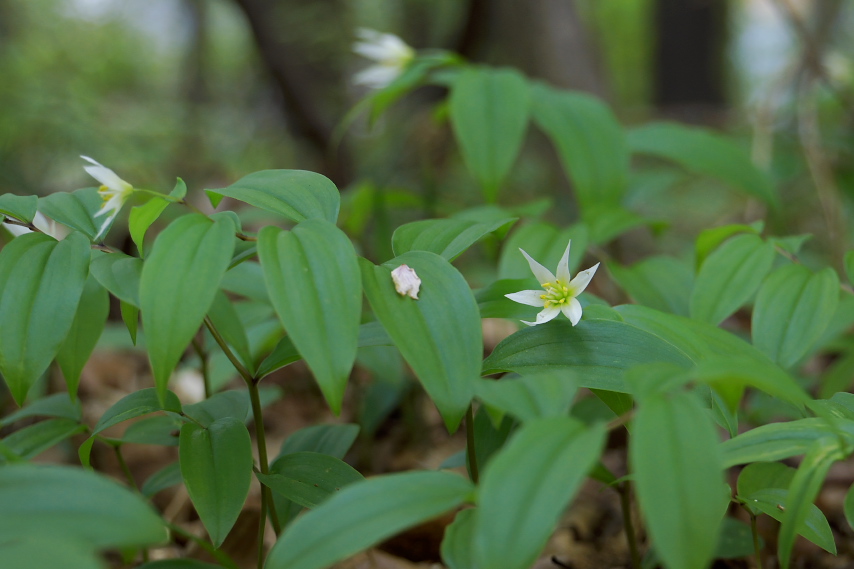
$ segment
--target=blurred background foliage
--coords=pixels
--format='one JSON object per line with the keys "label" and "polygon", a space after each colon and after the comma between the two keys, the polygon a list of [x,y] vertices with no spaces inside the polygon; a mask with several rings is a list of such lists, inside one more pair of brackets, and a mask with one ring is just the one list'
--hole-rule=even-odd
{"label": "blurred background foliage", "polygon": [[[530,77],[604,97],[627,128],[654,119],[676,120],[728,131],[772,177],[784,196],[782,209],[769,219],[769,230],[776,234],[815,233],[814,250],[846,248],[849,236],[844,221],[854,190],[852,123],[854,119],[854,4],[838,0],[459,0],[85,0],[0,0],[0,192],[43,195],[89,185],[78,155],[89,154],[137,186],[168,192],[178,175],[187,182],[196,201],[204,202],[201,189],[222,187],[253,170],[287,168],[316,170],[332,178],[344,193],[344,226],[374,258],[389,257],[389,229],[412,219],[441,216],[482,202],[480,190],[464,169],[448,125],[443,91],[435,86],[415,91],[372,125],[362,116],[342,129],[342,120],[367,91],[352,84],[352,74],[368,65],[351,52],[355,29],[362,26],[395,33],[418,49],[443,48],[486,64],[516,67]],[[660,163],[637,168],[630,192],[635,210],[666,223],[673,230],[664,235],[630,233],[619,252],[626,262],[644,256],[650,239],[659,239],[658,248],[683,253],[701,227],[757,219],[763,212],[708,180],[688,177]],[[548,197],[555,206],[540,209],[549,220],[564,224],[578,217],[571,190],[551,146],[532,128],[526,146],[498,200],[509,207]]]}

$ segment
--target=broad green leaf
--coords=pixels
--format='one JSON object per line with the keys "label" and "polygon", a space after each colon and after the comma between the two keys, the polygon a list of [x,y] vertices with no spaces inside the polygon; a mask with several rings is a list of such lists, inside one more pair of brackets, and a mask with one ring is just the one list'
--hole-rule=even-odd
{"label": "broad green leaf", "polygon": [[325,454],[342,460],[345,455],[357,438],[360,429],[357,424],[341,424],[317,425],[302,428],[289,436],[282,444],[277,459],[296,452],[312,452]]}
{"label": "broad green leaf", "polygon": [[470,498],[473,490],[471,483],[457,474],[438,471],[414,471],[376,477],[346,487],[321,505],[298,519],[286,529],[270,552],[265,567],[269,569],[323,569],[404,530],[453,510]]}
{"label": "broad green leaf", "polygon": [[6,540],[55,538],[60,536],[99,548],[134,547],[164,543],[168,540],[165,524],[149,505],[138,495],[104,476],[78,468],[24,464],[12,464],[0,468],[0,535]]}
{"label": "broad green leaf", "polygon": [[561,230],[550,224],[543,222],[538,222],[517,227],[503,245],[498,271],[500,279],[527,279],[532,277],[528,262],[518,249],[523,249],[532,257],[551,270],[556,268],[566,248],[567,243],[572,240],[569,268],[573,274],[580,266],[588,243],[588,229],[582,224],[577,224]]}
{"label": "broad green leaf", "polygon": [[62,371],[70,395],[76,398],[81,372],[93,351],[104,329],[109,312],[109,296],[107,292],[91,274],[87,279],[70,329],[57,354],[56,360]]}
{"label": "broad green leaf", "polygon": [[764,222],[758,221],[750,225],[740,224],[731,224],[712,228],[701,231],[696,240],[695,247],[695,261],[697,270],[701,266],[707,257],[719,246],[724,242],[735,235],[746,233],[756,235],[760,235],[764,227]]}
{"label": "broad green leaf", "polygon": [[778,367],[761,359],[739,357],[734,354],[730,357],[721,356],[711,357],[698,363],[692,374],[693,378],[712,386],[722,394],[734,411],[737,407],[737,401],[730,400],[728,396],[732,390],[742,391],[745,386],[752,386],[780,399],[802,406],[810,401],[810,397],[792,377]]}
{"label": "broad green leaf", "polygon": [[395,231],[392,237],[393,250],[395,255],[400,255],[406,252],[416,250],[428,251],[438,254],[447,260],[452,261],[472,245],[486,235],[503,227],[511,225],[515,220],[511,218],[502,219],[494,222],[482,223],[461,219],[432,219],[417,221],[400,226]]}
{"label": "broad green leaf", "polygon": [[[414,251],[395,258],[381,266],[376,266],[364,259],[360,259],[364,289],[373,311],[438,408],[449,431],[456,430],[473,396],[471,383],[478,377],[482,355],[482,334],[480,318],[475,300],[463,276],[443,258],[433,253]],[[391,276],[392,269],[404,264],[415,270],[422,282],[418,300],[397,294]]]}
{"label": "broad green leaf", "polygon": [[723,478],[716,429],[703,407],[692,393],[680,392],[666,395],[656,394],[643,398],[634,416],[632,435],[630,439],[630,462],[634,476],[639,504],[658,553],[668,569],[703,569],[708,566],[718,539],[718,530],[725,508],[722,498]]}
{"label": "broad green leaf", "polygon": [[36,538],[24,537],[8,541],[0,537],[0,559],[9,567],[22,568],[26,567],[41,569],[57,568],[68,569],[103,569],[104,565],[100,557],[91,546],[76,540],[57,536],[41,536]]}
{"label": "broad green leaf", "polygon": [[8,216],[24,222],[32,223],[37,211],[38,201],[38,197],[33,195],[21,196],[9,193],[0,195],[0,222],[2,222],[2,216]]}
{"label": "broad green leaf", "polygon": [[205,427],[211,426],[215,421],[227,417],[233,418],[245,423],[250,410],[250,400],[247,390],[231,390],[212,395],[211,397],[198,403],[183,406],[183,413]]}
{"label": "broad green leaf", "polygon": [[445,565],[451,569],[476,569],[472,545],[476,510],[471,508],[459,511],[450,525],[446,527],[445,533],[441,545],[441,555]]}
{"label": "broad green leaf", "polygon": [[751,328],[754,345],[783,367],[789,368],[799,361],[819,338],[836,311],[839,297],[839,280],[835,271],[829,267],[817,273],[813,273],[803,265],[789,264],[781,267],[772,272],[762,285],[758,293],[752,317]]}
{"label": "broad green leaf", "polygon": [[[738,475],[737,486],[737,493],[739,497],[744,498],[755,492],[768,488],[781,489],[787,490],[797,470],[778,462],[755,462],[744,467]],[[750,509],[750,502],[745,504]],[[751,509],[754,514],[759,512]]]}
{"label": "broad green leaf", "polygon": [[33,458],[50,448],[76,434],[86,431],[86,426],[76,421],[63,418],[55,418],[39,422],[14,432],[3,439],[3,444],[18,456],[26,460]]}
{"label": "broad green leaf", "polygon": [[554,417],[532,421],[521,427],[502,450],[493,458],[481,480],[473,534],[474,556],[478,569],[527,569],[532,565],[552,534],[562,513],[598,459],[603,447],[606,431],[602,424],[587,429],[579,421],[566,417]]}
{"label": "broad green leaf", "polygon": [[21,405],[33,383],[44,373],[59,350],[72,325],[87,276],[90,253],[89,242],[82,234],[74,232],[61,242],[41,233],[27,234],[15,239],[0,251],[0,363],[0,371],[17,403]]}
{"label": "broad green leaf", "polygon": [[652,334],[625,322],[606,320],[584,320],[574,327],[568,320],[560,319],[543,325],[528,327],[503,340],[483,363],[482,375],[488,375],[504,371],[511,371],[522,374],[551,370],[570,369],[576,372],[580,386],[628,393],[628,388],[623,379],[623,372],[637,364],[655,362],[669,362],[689,369],[693,364],[691,356],[678,347]]}
{"label": "broad green leaf", "polygon": [[164,446],[178,446],[178,436],[180,429],[184,422],[178,415],[172,414],[156,415],[140,419],[129,424],[122,435],[120,440],[125,443],[146,444]]}
{"label": "broad green leaf", "polygon": [[159,234],[143,267],[140,283],[140,306],[146,334],[146,343],[157,390],[162,399],[165,395],[170,375],[202,323],[212,303],[232,255],[234,240],[231,223],[226,220],[212,221],[200,214],[191,214],[178,219]]}
{"label": "broad green leaf", "polygon": [[[812,447],[815,442],[829,435],[835,435],[837,431],[823,418],[809,418],[793,421],[767,424],[748,431],[720,444],[723,466],[727,468],[734,465],[760,461],[774,461],[804,454]],[[854,445],[854,421],[837,421],[835,427],[840,430],[845,441],[850,445]]]}
{"label": "broad green leaf", "polygon": [[139,307],[124,301],[120,301],[120,310],[123,322],[124,322],[129,333],[132,343],[136,346],[137,333],[139,318]]}
{"label": "broad green leaf", "polygon": [[[835,437],[825,437],[812,444],[798,468],[789,486],[785,513],[781,524],[778,545],[778,555],[782,569],[788,569],[792,549],[796,535],[806,520],[814,501],[820,490],[829,469],[833,462],[844,459],[847,454],[840,446],[841,441]],[[824,532],[824,546],[835,555],[836,549],[828,527]]]}
{"label": "broad green leaf", "polygon": [[72,401],[67,393],[57,393],[37,400],[27,406],[0,419],[0,427],[5,427],[21,419],[40,416],[50,417],[65,418],[80,422],[82,415],[82,409],[79,400]]}
{"label": "broad green leaf", "polygon": [[[714,559],[734,559],[749,556],[753,554],[755,550],[753,540],[753,534],[750,525],[739,520],[729,517],[724,517],[720,528],[719,539],[714,554]],[[759,537],[760,548],[764,546],[763,540]]]}
{"label": "broad green leaf", "polygon": [[128,256],[122,253],[97,253],[90,265],[90,272],[113,296],[136,307],[140,306],[139,293],[139,287],[143,266],[142,259]]}
{"label": "broad green leaf", "polygon": [[717,325],[734,312],[751,298],[770,269],[775,255],[773,247],[755,235],[748,234],[734,237],[727,241],[708,257],[700,268],[690,300],[690,312],[692,317],[701,321]]}
{"label": "broad green leaf", "polygon": [[[836,548],[832,531],[826,518],[819,508],[812,504],[808,504],[805,520],[799,526],[797,534],[821,547],[832,554],[836,554]],[[763,513],[780,522],[784,520],[786,515],[784,510],[788,511],[789,494],[788,490],[779,488],[764,488],[744,496],[746,503],[759,513]]]}
{"label": "broad green leaf", "polygon": [[144,243],[144,237],[149,227],[155,222],[170,203],[170,201],[157,196],[151,198],[148,202],[142,205],[131,208],[128,221],[130,235],[139,252],[140,256],[145,256]]}
{"label": "broad green leaf", "polygon": [[515,70],[471,67],[461,73],[454,81],[449,100],[450,119],[465,162],[469,170],[480,183],[484,190],[487,202],[495,202],[501,185],[511,168],[521,147],[527,127],[530,102],[529,87],[524,77]]}
{"label": "broad green leaf", "polygon": [[226,294],[220,289],[216,294],[208,314],[214,326],[239,357],[252,375],[256,371],[250,348],[246,330],[233,304]]}
{"label": "broad green leaf", "polygon": [[[484,406],[477,410],[474,419],[474,445],[476,462],[480,471],[484,469],[496,452],[501,449],[517,425],[511,417],[506,415],[496,421],[490,416],[489,409]],[[471,447],[467,445],[465,452],[465,463],[470,479],[473,479],[471,468]]]}
{"label": "broad green leaf", "polygon": [[623,234],[631,230],[651,223],[651,220],[617,205],[606,203],[598,203],[585,208],[582,219],[588,230],[590,244],[603,244],[608,243]]}
{"label": "broad green leaf", "polygon": [[339,414],[349,375],[355,361],[362,304],[360,273],[353,245],[343,232],[331,223],[320,218],[300,222],[292,231],[284,231],[272,226],[265,227],[259,234],[258,248],[265,279],[274,307],[290,338],[312,372],[333,412]]}
{"label": "broad green leaf", "polygon": [[177,413],[181,413],[181,405],[176,395],[172,391],[167,391],[162,405],[155,388],[146,388],[129,394],[111,406],[102,416],[92,431],[93,436],[110,427],[123,421],[157,411],[165,410]]}
{"label": "broad green leaf", "polygon": [[62,192],[56,192],[38,199],[38,210],[43,214],[61,224],[81,232],[92,241],[98,233],[104,217],[94,218],[95,215],[104,203],[95,187],[81,189],[70,193]]}
{"label": "broad green leaf", "polygon": [[778,203],[778,196],[768,177],[751,163],[748,152],[721,135],[705,129],[690,127],[675,123],[652,123],[628,131],[627,140],[632,152],[660,157],[673,161],[689,171],[720,180],[733,187],[773,205]]}
{"label": "broad green leaf", "polygon": [[537,84],[532,90],[533,99],[532,110],[534,120],[539,128],[545,132],[556,146],[564,168],[573,185],[573,189],[582,209],[598,204],[614,205],[621,201],[628,183],[629,155],[624,133],[609,107],[597,98],[578,92],[568,92]]}
{"label": "broad green leaf", "polygon": [[688,316],[689,299],[694,282],[694,275],[689,265],[673,257],[655,256],[643,260],[629,267],[625,267],[615,264],[608,264],[608,270],[618,283],[635,302],[654,309],[683,316]]}
{"label": "broad green leaf", "polygon": [[846,494],[843,505],[844,513],[846,520],[850,528],[854,529],[854,484],[849,488]]}
{"label": "broad green leaf", "polygon": [[362,475],[342,460],[325,454],[313,452],[299,452],[286,455],[277,460],[268,475],[255,473],[261,482],[282,496],[304,507],[314,508],[347,485],[365,479]]}
{"label": "broad green leaf", "polygon": [[475,382],[475,393],[478,398],[489,406],[510,414],[523,422],[543,418],[568,415],[569,408],[578,388],[578,381],[574,374],[556,370],[526,375],[518,379],[504,378],[497,380],[488,380],[482,379]]}
{"label": "broad green leaf", "polygon": [[224,195],[267,211],[281,215],[295,222],[299,222],[309,219],[322,219],[334,224],[337,219],[340,206],[340,194],[334,183],[324,176],[314,172],[298,170],[264,170],[247,175],[226,188],[205,190],[215,208]]}
{"label": "broad green leaf", "polygon": [[230,417],[217,420],[205,429],[194,423],[187,423],[181,429],[179,446],[180,468],[189,495],[215,547],[220,547],[236,521],[247,497],[251,481],[253,460],[250,436],[243,421]]}
{"label": "broad green leaf", "polygon": [[269,294],[265,284],[263,270],[260,264],[255,262],[244,262],[229,269],[222,280],[222,288],[227,291],[240,295],[252,300],[263,302],[269,304],[270,300]]}
{"label": "broad green leaf", "polygon": [[169,464],[148,477],[140,490],[141,494],[149,499],[159,492],[182,483],[183,479],[181,474],[179,461],[177,461]]}

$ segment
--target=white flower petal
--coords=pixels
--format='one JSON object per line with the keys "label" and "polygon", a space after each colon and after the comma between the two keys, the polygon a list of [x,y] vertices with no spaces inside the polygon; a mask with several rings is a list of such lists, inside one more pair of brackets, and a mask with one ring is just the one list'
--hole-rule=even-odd
{"label": "white flower petal", "polygon": [[535,322],[530,322],[522,320],[519,321],[529,326],[535,326],[538,324]]}
{"label": "white flower petal", "polygon": [[102,236],[111,224],[115,219],[118,213],[117,210],[114,214],[106,218],[104,222],[95,236],[94,239],[96,241]]}
{"label": "white flower petal", "polygon": [[576,298],[572,298],[567,306],[562,307],[561,310],[566,317],[570,320],[574,327],[580,320],[582,316],[582,308],[580,302]]}
{"label": "white flower petal", "polygon": [[545,301],[540,297],[544,294],[542,290],[527,290],[504,295],[514,302],[531,306],[540,307],[544,306]]}
{"label": "white flower petal", "polygon": [[404,264],[391,271],[391,275],[396,291],[403,296],[408,296],[413,299],[417,300],[420,287],[422,281],[413,269]]}
{"label": "white flower petal", "polygon": [[123,180],[112,170],[99,164],[90,158],[84,157],[97,165],[91,166],[84,166],[84,170],[103,185],[114,191],[121,192],[126,192],[132,189],[132,186]]}
{"label": "white flower petal", "polygon": [[523,250],[520,247],[520,250],[527,260],[529,264],[530,269],[541,285],[545,283],[554,283],[556,279],[552,273],[542,265],[531,257]]}
{"label": "white flower petal", "polygon": [[563,283],[568,283],[571,277],[568,266],[570,249],[571,244],[571,240],[570,240],[560,261],[557,268],[556,275],[558,279]]}
{"label": "white flower petal", "polygon": [[579,272],[570,282],[570,286],[573,290],[576,296],[584,291],[593,277],[600,263],[599,263],[584,271]]}
{"label": "white flower petal", "polygon": [[380,89],[385,87],[397,78],[401,71],[399,68],[385,65],[373,65],[355,74],[353,80],[355,84],[362,85],[375,89]]}
{"label": "white flower petal", "polygon": [[540,324],[548,322],[554,319],[561,311],[561,309],[555,306],[550,307],[546,308],[537,315],[536,320],[536,324]]}

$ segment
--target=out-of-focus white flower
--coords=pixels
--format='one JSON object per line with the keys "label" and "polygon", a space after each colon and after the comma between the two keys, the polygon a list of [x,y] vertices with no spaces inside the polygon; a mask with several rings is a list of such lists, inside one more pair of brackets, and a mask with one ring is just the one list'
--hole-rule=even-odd
{"label": "out-of-focus white flower", "polygon": [[362,56],[377,62],[377,63],[357,73],[354,78],[354,82],[376,89],[384,88],[400,75],[406,67],[415,56],[415,51],[400,38],[392,34],[382,33],[371,29],[361,28],[357,30],[358,41],[353,46],[353,51]]}
{"label": "out-of-focus white flower", "polygon": [[413,269],[404,264],[394,269],[391,273],[392,278],[396,291],[403,296],[408,296],[413,299],[418,299],[418,295],[420,288],[421,280]]}
{"label": "out-of-focus white flower", "polygon": [[124,204],[134,191],[133,186],[122,179],[113,171],[87,156],[80,156],[93,165],[84,166],[84,170],[102,184],[98,190],[98,192],[104,202],[95,217],[109,214],[95,237],[96,240],[101,236],[118,214]]}
{"label": "out-of-focus white flower", "polygon": [[585,290],[598,267],[599,263],[588,269],[579,273],[571,281],[568,266],[568,262],[571,240],[560,261],[555,275],[527,254],[524,250],[519,249],[527,259],[532,272],[544,290],[527,290],[505,295],[509,299],[522,304],[545,308],[538,314],[535,322],[521,321],[531,326],[544,323],[553,319],[561,312],[569,319],[574,327],[580,321],[582,314],[582,307],[576,297]]}
{"label": "out-of-focus white flower", "polygon": [[[47,218],[40,212],[36,212],[33,221],[33,226],[46,234],[56,238],[57,234],[55,223]],[[13,236],[17,237],[33,231],[25,226],[8,223],[5,223],[5,227]]]}
{"label": "out-of-focus white flower", "polygon": [[185,368],[174,375],[173,380],[173,390],[178,396],[182,403],[187,404],[197,403],[205,399],[205,390],[204,379],[201,373],[196,369]]}

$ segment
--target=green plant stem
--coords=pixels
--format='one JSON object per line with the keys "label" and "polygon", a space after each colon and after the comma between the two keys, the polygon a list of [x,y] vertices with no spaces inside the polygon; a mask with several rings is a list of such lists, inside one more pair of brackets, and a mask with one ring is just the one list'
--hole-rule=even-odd
{"label": "green plant stem", "polygon": [[216,548],[205,540],[196,536],[177,525],[167,522],[167,526],[172,532],[180,535],[192,541],[216,558],[219,563],[228,569],[239,569],[239,566],[235,563],[233,559],[222,551]]}
{"label": "green plant stem", "polygon": [[756,522],[756,515],[748,510],[750,517],[750,522],[754,548],[755,560],[757,565],[757,569],[762,569],[763,567],[762,555],[759,537]]}
{"label": "green plant stem", "polygon": [[627,481],[618,486],[618,491],[620,498],[624,527],[629,547],[633,569],[641,569],[641,559],[637,545],[637,541],[632,520],[631,503],[631,483]]}
{"label": "green plant stem", "polygon": [[[263,420],[263,416],[258,389],[258,382],[230,349],[225,340],[216,328],[210,318],[205,316],[204,323],[229,360],[244,380],[249,392],[256,432],[256,442],[259,459],[259,469],[264,474],[269,474],[269,468]],[[269,514],[275,533],[279,534],[281,530],[280,525],[269,488],[261,483],[261,514],[259,523],[258,544],[259,549],[258,558],[258,568],[263,569],[264,559],[263,542],[266,525],[266,519]]]}
{"label": "green plant stem", "polygon": [[479,480],[479,473],[476,454],[474,424],[474,415],[472,406],[470,405],[467,410],[466,415],[466,421],[467,454],[471,478],[476,485]]}

